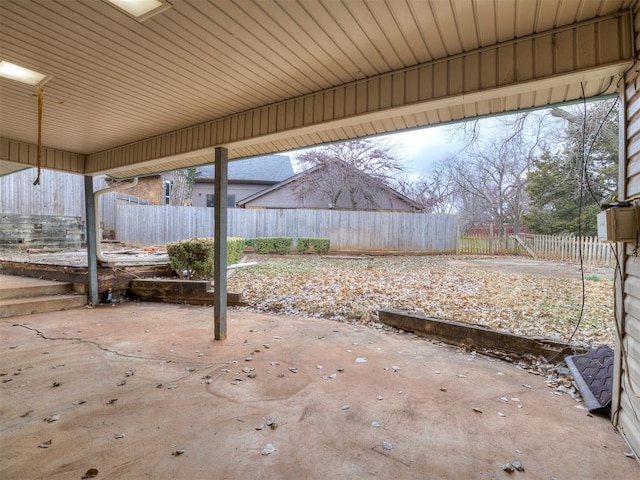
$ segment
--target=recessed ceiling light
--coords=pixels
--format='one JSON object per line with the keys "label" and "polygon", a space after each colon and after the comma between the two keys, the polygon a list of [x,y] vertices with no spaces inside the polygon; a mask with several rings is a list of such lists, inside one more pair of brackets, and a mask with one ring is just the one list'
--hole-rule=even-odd
{"label": "recessed ceiling light", "polygon": [[139,21],[142,21],[171,7],[171,5],[165,0],[106,0],[115,6],[126,13]]}
{"label": "recessed ceiling light", "polygon": [[44,81],[49,79],[46,74],[43,74],[9,62],[1,59],[0,64],[0,76],[14,80],[34,86],[42,85]]}

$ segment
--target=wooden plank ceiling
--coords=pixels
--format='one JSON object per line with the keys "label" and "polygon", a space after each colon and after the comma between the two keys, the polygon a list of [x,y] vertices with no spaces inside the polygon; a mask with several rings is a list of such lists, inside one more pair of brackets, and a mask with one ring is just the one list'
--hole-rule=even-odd
{"label": "wooden plank ceiling", "polygon": [[[630,18],[625,12],[632,0],[321,0],[169,0],[172,7],[139,23],[105,0],[0,0],[0,58],[52,76],[44,88],[43,143],[48,149],[44,159],[46,167],[86,174],[108,173],[121,178],[212,162],[212,147],[228,146],[230,159],[276,152],[322,143],[574,100],[581,97],[617,92],[617,80],[632,59]],[[34,87],[0,78],[0,172],[7,172],[35,164],[33,146],[37,141],[37,106]]]}

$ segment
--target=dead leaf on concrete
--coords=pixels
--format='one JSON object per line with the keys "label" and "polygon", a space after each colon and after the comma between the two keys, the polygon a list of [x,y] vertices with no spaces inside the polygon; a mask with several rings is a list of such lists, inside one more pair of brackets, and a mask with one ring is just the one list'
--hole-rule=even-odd
{"label": "dead leaf on concrete", "polygon": [[49,440],[44,442],[43,442],[38,445],[39,448],[49,448],[49,445],[50,447],[52,443],[52,439]]}
{"label": "dead leaf on concrete", "polygon": [[514,472],[514,468],[513,467],[510,463],[507,463],[503,465],[502,468],[505,472],[512,473]]}
{"label": "dead leaf on concrete", "polygon": [[261,454],[264,455],[268,455],[275,452],[276,450],[276,448],[271,444],[269,443],[265,445],[265,447],[261,450]]}
{"label": "dead leaf on concrete", "polygon": [[86,479],[93,478],[97,477],[98,473],[99,473],[97,469],[93,468],[91,468],[80,478],[82,479]]}

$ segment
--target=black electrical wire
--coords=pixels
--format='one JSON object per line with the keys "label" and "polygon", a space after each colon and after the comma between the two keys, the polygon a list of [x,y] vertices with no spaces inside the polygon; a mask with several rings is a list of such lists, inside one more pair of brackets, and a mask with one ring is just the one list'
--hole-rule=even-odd
{"label": "black electrical wire", "polygon": [[582,245],[582,220],[583,196],[585,185],[585,178],[588,178],[587,171],[585,154],[586,136],[586,128],[587,112],[586,99],[584,90],[584,86],[581,81],[583,105],[583,112],[582,135],[579,158],[580,162],[579,193],[578,216],[578,252],[580,263],[580,267],[582,291],[581,307],[576,325],[566,344],[570,344],[578,330],[584,317],[584,312],[586,304],[586,285],[584,273],[584,263]]}
{"label": "black electrical wire", "polygon": [[[580,263],[580,267],[582,291],[581,307],[577,322],[566,344],[569,345],[578,331],[584,317],[584,312],[586,304],[586,285],[584,271],[584,264],[582,244],[581,240],[582,236],[582,221],[583,201],[584,191],[585,187],[595,202],[600,206],[600,202],[595,196],[589,180],[588,169],[588,162],[597,139],[605,123],[618,103],[618,99],[615,100],[600,123],[587,150],[586,145],[587,103],[583,83],[581,82],[583,105],[582,134],[580,153],[579,155],[580,165],[579,195],[578,214],[578,252]],[[615,255],[616,261],[618,261],[617,255]]]}

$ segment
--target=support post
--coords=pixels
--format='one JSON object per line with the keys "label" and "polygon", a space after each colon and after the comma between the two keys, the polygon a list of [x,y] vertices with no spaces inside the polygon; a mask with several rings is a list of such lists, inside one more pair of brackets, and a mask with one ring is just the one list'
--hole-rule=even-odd
{"label": "support post", "polygon": [[228,165],[228,150],[223,147],[215,147],[214,180],[214,256],[214,340],[223,340],[227,338],[227,320],[226,316],[227,304],[227,187]]}
{"label": "support post", "polygon": [[98,304],[98,283],[97,260],[97,241],[96,230],[94,193],[93,186],[93,176],[84,176],[85,212],[85,237],[87,249],[88,273],[88,303],[94,306]]}

